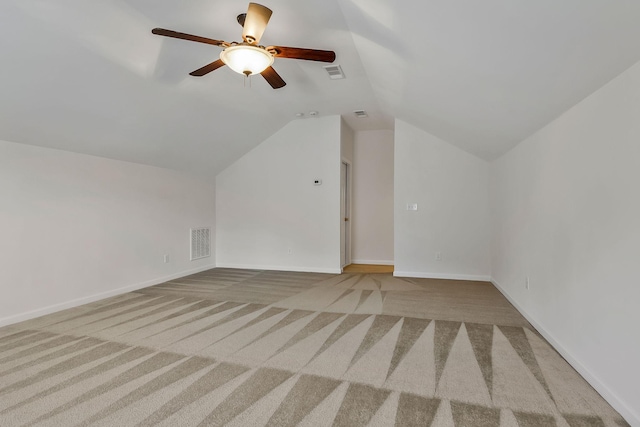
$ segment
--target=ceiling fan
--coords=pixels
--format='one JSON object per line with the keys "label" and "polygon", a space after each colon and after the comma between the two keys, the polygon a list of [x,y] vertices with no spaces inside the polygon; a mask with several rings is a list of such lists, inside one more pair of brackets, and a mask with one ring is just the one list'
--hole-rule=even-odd
{"label": "ceiling fan", "polygon": [[188,34],[160,28],[153,28],[152,33],[158,35],[219,46],[224,48],[220,55],[220,58],[190,73],[193,76],[203,76],[225,65],[229,66],[234,71],[247,76],[261,74],[274,89],[283,88],[286,84],[272,66],[275,57],[308,60],[332,63],[336,56],[334,51],[278,46],[270,46],[266,47],[258,44],[265,30],[272,13],[271,9],[256,3],[249,3],[248,12],[238,15],[237,21],[243,28],[242,36],[243,42],[227,42]]}

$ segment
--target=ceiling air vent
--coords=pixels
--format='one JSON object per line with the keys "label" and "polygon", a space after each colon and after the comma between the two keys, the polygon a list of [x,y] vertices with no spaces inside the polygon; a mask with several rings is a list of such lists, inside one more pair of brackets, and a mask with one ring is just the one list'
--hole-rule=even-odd
{"label": "ceiling air vent", "polygon": [[340,66],[341,65],[330,65],[326,66],[322,66],[326,71],[331,79],[343,79],[346,77],[345,76]]}
{"label": "ceiling air vent", "polygon": [[364,118],[368,117],[368,115],[366,111],[362,110],[356,110],[355,112],[354,110],[354,115],[359,118]]}
{"label": "ceiling air vent", "polygon": [[201,227],[199,228],[194,228],[190,229],[191,249],[190,260],[194,260],[210,256],[211,243],[210,234],[210,228],[206,227]]}

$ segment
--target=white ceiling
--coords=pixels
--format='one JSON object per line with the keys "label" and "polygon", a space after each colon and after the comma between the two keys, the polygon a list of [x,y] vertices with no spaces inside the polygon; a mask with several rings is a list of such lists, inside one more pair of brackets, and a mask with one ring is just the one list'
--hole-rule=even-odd
{"label": "white ceiling", "polygon": [[[484,159],[494,159],[632,65],[640,59],[640,2],[633,0],[404,0],[261,0],[275,12],[260,43],[334,50],[347,79],[330,80],[319,62],[276,59],[274,66],[288,86],[274,91],[261,77],[251,79],[251,87],[244,87],[243,77],[225,67],[201,78],[187,74],[219,57],[219,47],[151,35],[151,28],[158,27],[229,41],[240,40],[241,30],[234,17],[246,10],[248,1],[112,0],[104,3],[79,0],[3,0],[0,4],[0,139],[214,175],[293,119],[297,112],[319,111],[321,115],[341,114],[355,130],[392,129],[394,118],[400,118]],[[352,110],[367,109],[370,118],[355,119]]]}

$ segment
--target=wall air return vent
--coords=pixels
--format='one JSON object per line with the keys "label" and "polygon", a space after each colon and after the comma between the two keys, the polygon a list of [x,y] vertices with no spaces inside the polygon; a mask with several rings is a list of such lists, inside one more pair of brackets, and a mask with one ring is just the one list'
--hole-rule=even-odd
{"label": "wall air return vent", "polygon": [[365,118],[369,116],[365,110],[356,110],[355,112],[354,110],[354,115],[358,118]]}
{"label": "wall air return vent", "polygon": [[326,66],[322,66],[326,71],[331,79],[343,79],[346,77],[345,76],[340,66],[341,65],[330,65]]}
{"label": "wall air return vent", "polygon": [[191,245],[190,256],[190,260],[194,260],[211,256],[210,255],[211,250],[210,227],[202,227],[198,228],[194,228],[190,229],[190,237]]}

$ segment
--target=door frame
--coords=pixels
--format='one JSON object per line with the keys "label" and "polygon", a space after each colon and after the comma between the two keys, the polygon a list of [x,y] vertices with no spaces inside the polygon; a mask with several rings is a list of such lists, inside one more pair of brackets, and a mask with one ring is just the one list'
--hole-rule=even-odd
{"label": "door frame", "polygon": [[[351,254],[352,250],[352,162],[342,157],[340,168],[340,219],[341,223],[340,230],[340,259],[341,269],[344,269],[344,267],[351,264],[352,258]],[[343,183],[342,166],[346,165],[345,183]],[[343,265],[342,254],[343,249],[344,247],[345,261]],[[343,187],[346,193],[347,194],[343,195]],[[344,202],[347,206],[342,206]],[[343,220],[348,217],[348,221]],[[344,233],[342,226],[344,223]]]}

